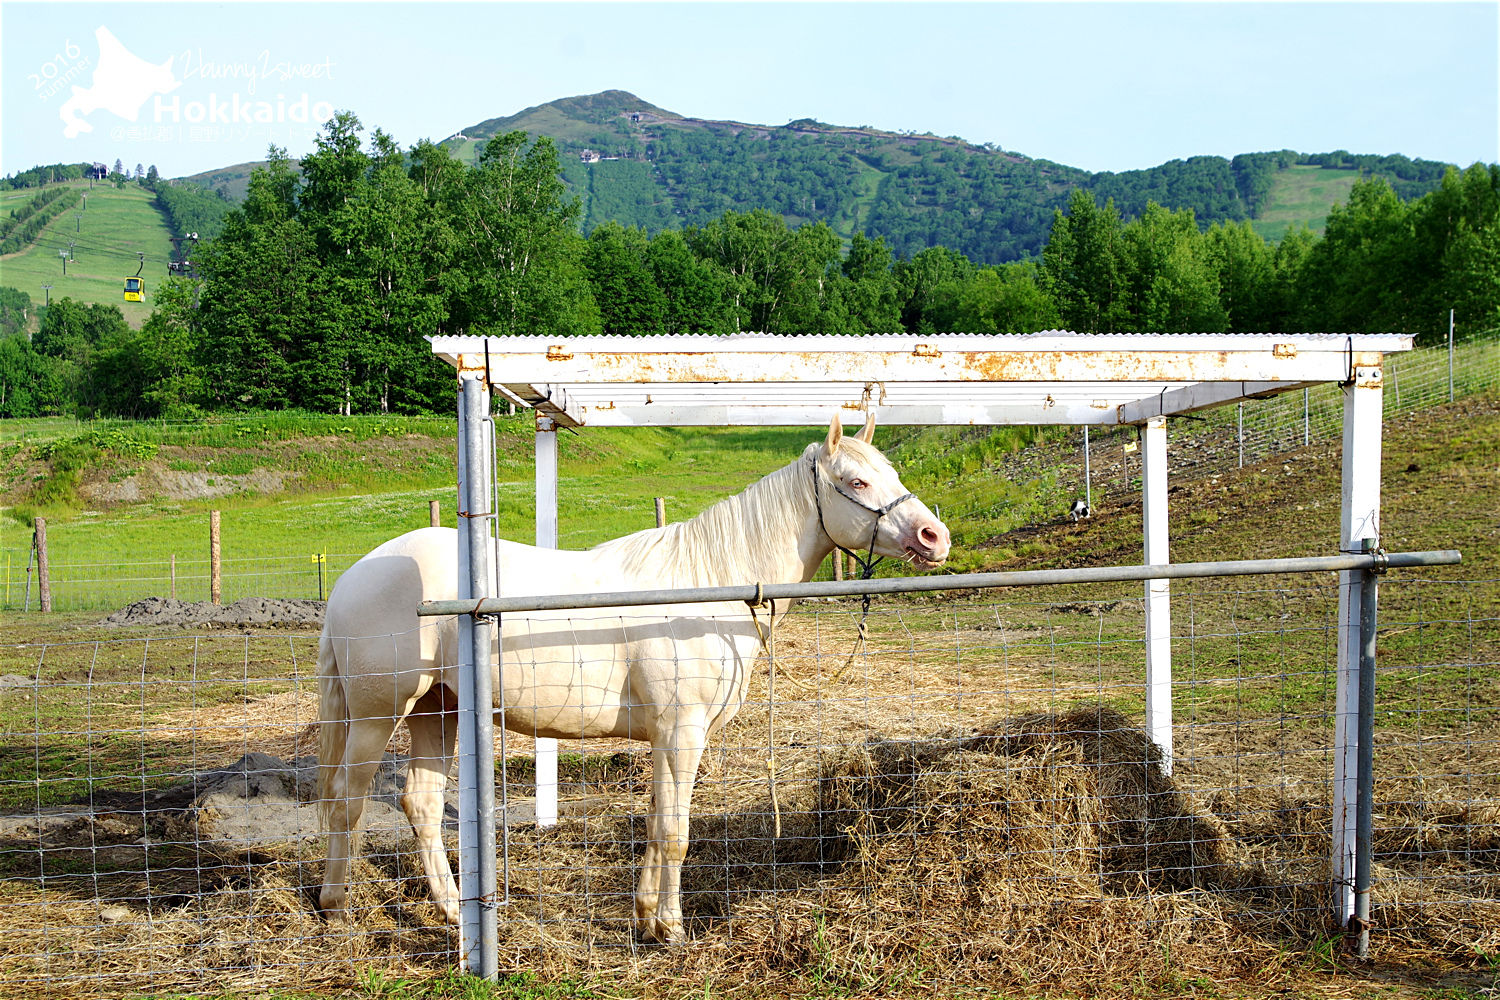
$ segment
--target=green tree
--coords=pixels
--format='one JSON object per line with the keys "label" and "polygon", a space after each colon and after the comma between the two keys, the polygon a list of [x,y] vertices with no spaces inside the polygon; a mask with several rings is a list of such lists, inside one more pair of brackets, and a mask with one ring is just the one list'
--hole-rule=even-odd
{"label": "green tree", "polygon": [[1445,255],[1444,284],[1441,290],[1454,312],[1455,338],[1469,339],[1482,335],[1495,336],[1500,330],[1500,219],[1480,229],[1466,228],[1458,234]]}
{"label": "green tree", "polygon": [[86,413],[98,404],[88,373],[100,344],[109,342],[129,329],[117,306],[98,304],[84,305],[66,296],[45,309],[39,329],[31,344],[36,354],[56,360],[54,364],[45,366],[48,379],[61,385],[60,404],[63,413],[75,408]]}
{"label": "green tree", "polygon": [[952,279],[939,285],[933,292],[930,314],[938,329],[949,332],[983,334],[1033,333],[1055,328],[1060,324],[1056,303],[1045,289],[1037,266],[1029,262],[982,268],[969,277]]}
{"label": "green tree", "polygon": [[1109,332],[1128,320],[1121,271],[1121,219],[1111,200],[1101,208],[1092,195],[1080,189],[1073,191],[1066,216],[1059,210],[1054,216],[1052,231],[1042,255],[1042,271],[1047,289],[1057,304],[1063,322],[1075,331],[1088,333]]}
{"label": "green tree", "polygon": [[213,408],[285,408],[299,403],[304,393],[294,378],[298,345],[318,336],[323,314],[319,304],[325,289],[315,239],[297,218],[263,218],[267,203],[247,203],[244,210],[231,213],[220,236],[201,251],[197,267],[204,283],[200,302],[201,360],[207,398]]}
{"label": "green tree", "polygon": [[0,418],[16,418],[59,415],[73,410],[72,362],[42,354],[24,337],[0,337]]}
{"label": "green tree", "polygon": [[578,212],[577,200],[566,198],[555,145],[545,137],[529,143],[525,132],[515,131],[486,142],[475,168],[466,174],[463,197],[454,204],[454,226],[460,248],[456,258],[463,278],[450,310],[457,328],[503,335],[577,334],[597,331],[599,320],[582,265],[583,241],[574,228]]}
{"label": "green tree", "polygon": [[21,290],[6,286],[0,286],[0,336],[9,336],[24,333],[27,328],[33,303],[29,294]]}
{"label": "green tree", "polygon": [[730,277],[712,262],[699,257],[690,249],[680,230],[665,230],[651,239],[645,253],[645,261],[663,298],[662,331],[670,335],[734,333],[736,320],[729,304]]}
{"label": "green tree", "polygon": [[943,326],[933,314],[935,291],[947,283],[967,281],[975,272],[974,265],[960,252],[939,246],[923,250],[909,259],[900,261],[894,266],[893,274],[901,301],[901,324],[908,333],[927,335],[951,331]]}
{"label": "green tree", "polygon": [[728,212],[703,227],[689,227],[683,236],[696,254],[718,267],[726,276],[734,332],[801,333],[820,332],[825,322],[823,311],[832,290],[831,270],[838,267],[840,259],[838,240],[826,223],[808,223],[792,231],[781,216],[759,209],[748,213]]}
{"label": "green tree", "polygon": [[1317,329],[1299,292],[1302,271],[1317,239],[1305,225],[1287,231],[1274,249],[1272,256],[1272,274],[1267,288],[1261,297],[1265,330],[1276,332],[1307,332]]}
{"label": "green tree", "polygon": [[196,311],[193,304],[194,284],[193,279],[173,277],[158,283],[152,313],[138,332],[126,327],[101,346],[90,373],[101,411],[123,416],[187,419],[197,416],[204,389],[203,373],[196,364],[197,348]]}
{"label": "green tree", "polygon": [[895,278],[893,254],[883,238],[870,239],[860,232],[855,232],[841,266],[842,274],[848,283],[841,288],[848,327],[844,332],[852,334],[873,334],[901,332],[901,294]]}
{"label": "green tree", "polygon": [[648,261],[649,242],[641,229],[627,229],[612,221],[596,227],[589,237],[584,262],[600,314],[602,332],[609,335],[644,336],[664,333],[668,306],[667,298],[659,286]]}
{"label": "green tree", "polygon": [[1417,325],[1405,272],[1419,266],[1409,210],[1383,179],[1356,181],[1346,205],[1334,205],[1329,214],[1323,239],[1313,246],[1301,271],[1298,290],[1313,325],[1324,332],[1414,332]]}
{"label": "green tree", "polygon": [[1209,253],[1191,210],[1170,211],[1151,201],[1143,214],[1127,225],[1121,233],[1121,274],[1126,291],[1124,298],[1130,317],[1121,327],[1144,332],[1182,333],[1220,331],[1227,327],[1227,317],[1219,299],[1218,277],[1209,260]]}
{"label": "green tree", "polygon": [[1272,293],[1275,275],[1274,249],[1253,230],[1248,220],[1236,223],[1215,224],[1205,233],[1207,259],[1215,273],[1219,290],[1219,298],[1230,332],[1273,332],[1268,296]]}

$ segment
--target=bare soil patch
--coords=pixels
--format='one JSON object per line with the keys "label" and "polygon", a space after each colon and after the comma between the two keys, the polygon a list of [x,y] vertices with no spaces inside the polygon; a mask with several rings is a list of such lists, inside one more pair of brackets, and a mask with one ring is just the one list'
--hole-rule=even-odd
{"label": "bare soil patch", "polygon": [[326,603],[322,601],[297,599],[242,598],[228,605],[217,605],[210,602],[189,602],[169,598],[151,597],[134,602],[96,623],[99,627],[131,627],[172,626],[209,628],[278,627],[303,629],[321,627]]}

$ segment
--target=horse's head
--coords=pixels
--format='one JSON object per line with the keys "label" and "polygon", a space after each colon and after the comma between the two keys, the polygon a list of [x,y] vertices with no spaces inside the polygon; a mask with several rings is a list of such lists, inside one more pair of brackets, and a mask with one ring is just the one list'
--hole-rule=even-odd
{"label": "horse's head", "polygon": [[826,441],[809,447],[809,461],[822,530],[839,547],[858,552],[871,549],[875,555],[901,559],[924,569],[936,568],[946,559],[950,548],[950,531],[922,501],[908,491],[887,459],[870,442],[875,424],[871,413],[863,430],[854,437],[845,437],[839,416],[833,418]]}

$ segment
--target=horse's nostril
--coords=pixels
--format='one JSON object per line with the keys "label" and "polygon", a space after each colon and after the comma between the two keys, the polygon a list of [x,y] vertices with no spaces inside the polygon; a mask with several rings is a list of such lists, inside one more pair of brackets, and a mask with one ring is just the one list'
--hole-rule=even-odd
{"label": "horse's nostril", "polygon": [[923,543],[931,547],[937,545],[939,538],[938,534],[931,526],[924,526],[919,533],[919,537]]}

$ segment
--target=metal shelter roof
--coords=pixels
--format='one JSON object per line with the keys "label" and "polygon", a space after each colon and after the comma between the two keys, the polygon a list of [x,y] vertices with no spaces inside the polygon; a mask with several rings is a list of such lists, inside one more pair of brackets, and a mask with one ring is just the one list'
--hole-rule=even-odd
{"label": "metal shelter roof", "polygon": [[467,376],[485,376],[496,393],[553,419],[559,426],[800,426],[822,424],[834,410],[862,411],[873,404],[883,424],[938,425],[1068,424],[1130,424],[1354,377],[1355,367],[1380,368],[1383,354],[1412,349],[1410,335],[1261,334],[1081,334],[1052,331],[1027,335],[967,335],[789,336],[767,335],[624,337],[447,336],[430,338],[433,351]]}

